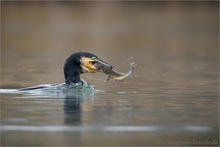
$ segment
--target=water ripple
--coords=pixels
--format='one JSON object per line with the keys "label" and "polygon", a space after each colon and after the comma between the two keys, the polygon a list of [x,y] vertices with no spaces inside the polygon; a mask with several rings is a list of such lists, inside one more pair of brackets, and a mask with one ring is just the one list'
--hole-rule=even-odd
{"label": "water ripple", "polygon": [[198,132],[208,132],[212,130],[212,128],[211,127],[201,126],[98,126],[100,127],[94,126],[27,126],[9,125],[2,125],[1,127],[1,131],[24,131],[43,132],[58,132],[62,131],[67,132],[77,131],[81,132],[86,131],[100,131],[115,132],[113,131],[122,132],[151,132],[170,131],[179,131]]}

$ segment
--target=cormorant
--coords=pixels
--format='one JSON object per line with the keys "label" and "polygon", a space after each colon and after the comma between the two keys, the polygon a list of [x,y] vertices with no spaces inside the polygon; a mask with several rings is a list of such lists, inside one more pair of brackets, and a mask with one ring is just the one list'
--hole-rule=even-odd
{"label": "cormorant", "polygon": [[84,86],[84,87],[88,87],[87,83],[84,80],[80,79],[80,75],[84,73],[94,73],[99,72],[101,71],[100,66],[101,65],[110,66],[108,67],[112,68],[111,66],[100,59],[95,55],[91,53],[85,52],[78,52],[69,56],[66,61],[64,65],[64,71],[65,83],[54,85],[41,85],[30,87],[19,89],[21,91],[41,89],[50,90],[60,90],[72,88],[76,88]]}

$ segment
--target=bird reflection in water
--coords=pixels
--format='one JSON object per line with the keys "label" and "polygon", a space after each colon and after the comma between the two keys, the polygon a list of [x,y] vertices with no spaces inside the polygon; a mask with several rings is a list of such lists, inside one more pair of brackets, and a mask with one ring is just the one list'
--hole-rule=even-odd
{"label": "bird reflection in water", "polygon": [[67,124],[80,124],[81,120],[81,106],[82,98],[80,97],[66,97],[64,103],[64,112],[65,116],[64,123]]}
{"label": "bird reflection in water", "polygon": [[64,108],[63,108],[65,116],[64,123],[64,124],[69,125],[79,125],[81,124],[82,110],[82,104],[88,101],[93,100],[93,94],[89,93],[91,94],[86,95],[82,93],[78,93],[77,95],[66,95],[64,102]]}

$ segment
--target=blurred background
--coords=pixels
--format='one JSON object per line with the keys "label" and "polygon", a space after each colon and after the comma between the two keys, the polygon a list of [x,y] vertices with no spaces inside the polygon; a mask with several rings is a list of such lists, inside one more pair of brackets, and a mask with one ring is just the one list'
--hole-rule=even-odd
{"label": "blurred background", "polygon": [[[14,89],[41,84],[54,84],[64,82],[63,65],[67,57],[74,52],[84,51],[93,53],[106,62],[113,65],[117,71],[124,72],[129,69],[129,62],[135,61],[138,65],[131,77],[120,83],[114,81],[104,82],[106,76],[102,74],[85,74],[81,76],[96,88],[106,92],[95,94],[93,100],[77,103],[77,111],[66,113],[65,104],[61,101],[48,100],[36,99],[28,100],[26,96],[2,95],[2,125],[32,126],[51,126],[68,125],[61,119],[67,117],[71,119],[80,116],[78,124],[74,123],[67,126],[97,126],[97,131],[80,131],[76,133],[72,132],[56,132],[56,134],[47,131],[37,132],[7,131],[2,134],[3,145],[127,145],[165,145],[160,140],[180,140],[191,139],[218,141],[213,145],[219,145],[219,127],[219,1],[185,2],[101,2],[55,2],[28,1],[19,2],[1,1],[1,88],[7,88]],[[157,127],[156,131],[135,132],[100,131],[99,125],[104,126],[151,126]],[[202,145],[198,143],[188,145]],[[94,137],[94,133],[99,134]]]}
{"label": "blurred background", "polygon": [[[63,81],[63,74],[62,67],[67,57],[71,54],[78,51],[85,51],[92,52],[105,61],[116,66],[120,65],[128,58],[133,57],[136,62],[140,63],[139,70],[149,62],[156,60],[160,63],[168,59],[172,62],[176,62],[184,60],[191,60],[201,59],[218,61],[219,21],[218,2],[2,2],[2,15],[1,24],[2,40],[1,47],[2,69],[2,85],[7,84],[7,78],[5,74],[9,76],[5,68],[9,66],[13,70],[21,70],[21,72],[40,70],[45,72],[49,72],[51,68],[46,66],[50,64],[56,67],[57,71],[51,74],[55,76],[45,76],[35,79],[31,77],[33,82],[42,83],[42,80],[47,83],[53,82],[58,83]],[[183,68],[190,69],[191,65],[182,65],[178,68]],[[23,57],[23,61],[16,61],[18,57]],[[44,70],[35,66],[45,66]],[[28,66],[22,68],[17,66]]]}

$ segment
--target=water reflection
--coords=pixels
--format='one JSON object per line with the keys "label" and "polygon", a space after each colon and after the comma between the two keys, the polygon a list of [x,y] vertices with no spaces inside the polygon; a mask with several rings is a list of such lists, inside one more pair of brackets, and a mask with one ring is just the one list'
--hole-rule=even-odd
{"label": "water reflection", "polygon": [[65,117],[64,120],[64,124],[73,125],[77,125],[81,124],[81,114],[82,116],[81,104],[84,100],[85,102],[85,96],[84,98],[80,95],[76,96],[66,96],[64,102],[64,113]]}

